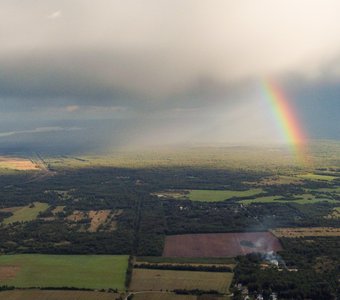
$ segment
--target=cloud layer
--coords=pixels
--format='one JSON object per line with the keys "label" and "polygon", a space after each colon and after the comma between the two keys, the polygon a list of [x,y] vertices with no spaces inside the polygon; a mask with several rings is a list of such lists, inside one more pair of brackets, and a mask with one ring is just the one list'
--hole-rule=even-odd
{"label": "cloud layer", "polygon": [[[268,135],[267,116],[259,110],[259,96],[256,91],[256,85],[263,77],[274,77],[283,85],[302,112],[307,110],[306,125],[316,116],[308,107],[308,102],[322,109],[324,97],[331,102],[339,95],[330,95],[325,92],[318,94],[326,86],[335,87],[340,76],[340,2],[336,0],[232,0],[150,0],[142,2],[138,0],[103,0],[94,2],[90,0],[3,0],[0,4],[0,114],[2,119],[11,119],[15,116],[28,119],[124,118],[131,123],[152,131],[145,141],[167,134],[169,140],[188,140],[189,136],[201,135],[218,140],[257,139]],[[317,87],[313,95],[304,92],[311,86]],[[332,109],[324,111],[325,118],[335,108],[333,103]],[[180,130],[178,123],[187,130]]]}

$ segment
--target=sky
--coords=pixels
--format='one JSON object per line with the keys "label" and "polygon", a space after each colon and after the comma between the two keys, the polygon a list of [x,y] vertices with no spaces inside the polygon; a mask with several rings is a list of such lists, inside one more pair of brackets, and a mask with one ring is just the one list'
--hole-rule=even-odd
{"label": "sky", "polygon": [[308,139],[340,139],[340,122],[338,116],[340,109],[340,25],[340,2],[336,0],[207,0],[102,0],[98,1],[86,0],[1,0],[0,8],[0,149],[27,149],[60,151],[65,147],[70,151],[81,151],[128,147],[181,144],[220,144],[285,143],[260,84],[268,78],[279,85],[293,109],[302,129]]}

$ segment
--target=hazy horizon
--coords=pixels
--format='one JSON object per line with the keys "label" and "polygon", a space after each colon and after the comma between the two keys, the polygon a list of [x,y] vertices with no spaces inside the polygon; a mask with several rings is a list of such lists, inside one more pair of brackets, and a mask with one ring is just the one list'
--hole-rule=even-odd
{"label": "hazy horizon", "polygon": [[277,118],[267,100],[261,83],[267,78],[275,82],[284,93],[307,139],[340,139],[340,122],[338,115],[340,108],[340,30],[337,25],[340,17],[340,3],[336,1],[313,1],[309,0],[276,2],[268,0],[248,1],[158,1],[152,0],[142,4],[136,0],[95,2],[87,0],[56,1],[30,1],[6,0],[0,3],[0,65],[0,150],[13,151],[45,151],[75,153],[100,152],[120,148],[136,149],[143,147],[196,144],[226,145],[231,144],[284,144],[288,142],[280,130]]}

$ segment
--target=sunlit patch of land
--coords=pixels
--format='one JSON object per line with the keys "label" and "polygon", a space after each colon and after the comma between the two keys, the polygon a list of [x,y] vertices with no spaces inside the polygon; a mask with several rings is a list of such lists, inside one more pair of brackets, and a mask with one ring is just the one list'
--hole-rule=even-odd
{"label": "sunlit patch of land", "polygon": [[40,169],[39,165],[29,159],[16,157],[12,157],[0,156],[0,169],[21,170],[19,171],[38,170]]}
{"label": "sunlit patch of land", "polygon": [[45,211],[49,206],[47,203],[35,202],[31,204],[26,206],[20,207],[13,207],[1,209],[0,211],[5,212],[9,212],[13,214],[13,215],[4,219],[3,223],[6,224],[10,224],[16,222],[25,222],[34,220],[38,217],[39,213]]}
{"label": "sunlit patch of land", "polygon": [[333,209],[329,215],[325,216],[325,218],[332,219],[340,219],[340,207],[337,207],[333,208]]}
{"label": "sunlit patch of land", "polygon": [[301,227],[298,227],[294,228],[277,228],[273,230],[272,231],[273,234],[279,238],[282,237],[294,238],[301,237],[309,237],[336,236],[334,237],[340,236],[340,228],[330,227],[311,227],[305,228]]}
{"label": "sunlit patch of land", "polygon": [[246,197],[253,196],[264,192],[262,189],[250,189],[242,191],[228,190],[185,190],[167,191],[163,192],[155,193],[159,198],[173,198],[181,200],[187,200],[205,202],[218,202],[228,200],[233,198]]}
{"label": "sunlit patch of land", "polygon": [[331,181],[338,178],[339,177],[326,175],[318,174],[309,173],[305,174],[300,174],[296,176],[302,179],[308,180],[325,181]]}

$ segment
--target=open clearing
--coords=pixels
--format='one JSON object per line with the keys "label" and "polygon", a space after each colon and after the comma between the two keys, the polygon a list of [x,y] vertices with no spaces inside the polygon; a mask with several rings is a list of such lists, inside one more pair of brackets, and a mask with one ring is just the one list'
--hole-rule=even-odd
{"label": "open clearing", "polygon": [[[120,255],[50,255],[28,254],[18,255],[0,255],[0,272],[1,284],[23,288],[36,287],[66,287],[89,288],[93,289],[116,288],[120,290],[124,289],[125,276],[128,263],[128,256]],[[7,276],[8,268],[15,268],[15,272],[11,271],[10,277]]]}
{"label": "open clearing", "polygon": [[326,201],[330,203],[339,203],[339,201],[332,199],[328,198],[325,194],[323,197],[316,197],[315,195],[309,194],[304,194],[300,195],[295,195],[295,199],[285,199],[281,196],[268,196],[260,197],[253,199],[248,199],[239,201],[239,203],[247,205],[249,204],[256,203],[287,203],[306,204],[313,204],[319,202],[324,202]]}
{"label": "open clearing", "polygon": [[274,235],[280,238],[281,237],[295,238],[298,237],[319,236],[340,236],[340,228],[326,227],[318,227],[302,228],[297,227],[299,228],[278,228],[272,231]]}
{"label": "open clearing", "polygon": [[40,169],[38,165],[32,162],[31,160],[23,158],[14,157],[10,157],[0,156],[0,168],[2,169],[21,170],[38,170]]}
{"label": "open clearing", "polygon": [[329,215],[324,218],[333,219],[339,219],[340,217],[340,207],[335,207]]}
{"label": "open clearing", "polygon": [[112,293],[95,292],[89,291],[70,291],[48,290],[36,290],[20,290],[6,291],[0,292],[0,299],[13,300],[47,300],[98,300],[114,300],[119,299],[119,295]]}
{"label": "open clearing", "polygon": [[261,193],[264,191],[261,189],[251,189],[249,190],[242,191],[224,190],[225,191],[219,190],[189,190],[188,198],[193,201],[211,202],[215,202],[227,200],[236,197],[247,197],[256,195]]}
{"label": "open clearing", "polygon": [[326,175],[324,175],[318,174],[309,173],[305,174],[298,175],[296,176],[302,179],[308,180],[325,181],[331,181],[339,177],[334,176]]}
{"label": "open clearing", "polygon": [[22,207],[16,207],[1,209],[1,211],[13,212],[13,215],[9,217],[4,219],[3,224],[8,224],[16,222],[23,222],[35,220],[38,217],[39,213],[45,211],[49,206],[47,203],[35,202],[33,204]]}
{"label": "open clearing", "polygon": [[207,291],[210,290],[215,290],[221,293],[227,293],[233,276],[233,273],[211,272],[189,271],[159,270],[146,269],[133,269],[132,281],[130,286],[130,290],[135,291],[167,290],[171,291],[175,289],[185,289],[189,290],[198,289]]}
{"label": "open clearing", "polygon": [[163,257],[224,257],[242,255],[254,252],[259,252],[278,251],[282,249],[280,242],[271,232],[248,232],[246,233],[222,233],[200,234],[190,234],[167,236],[165,242],[163,253]]}
{"label": "open clearing", "polygon": [[[82,211],[76,210],[72,212],[72,214],[66,217],[66,220],[73,223],[81,223],[80,231],[96,232],[101,230],[102,226],[108,227],[109,231],[113,231],[117,229],[117,222],[116,218],[124,212],[121,208],[117,210],[98,210]],[[84,222],[85,219],[88,222]]]}
{"label": "open clearing", "polygon": [[205,202],[218,202],[228,200],[233,198],[246,197],[254,196],[263,192],[263,190],[259,188],[255,189],[251,189],[242,191],[230,190],[183,190],[167,191],[155,193],[159,198],[174,198],[180,200],[187,200]]}

